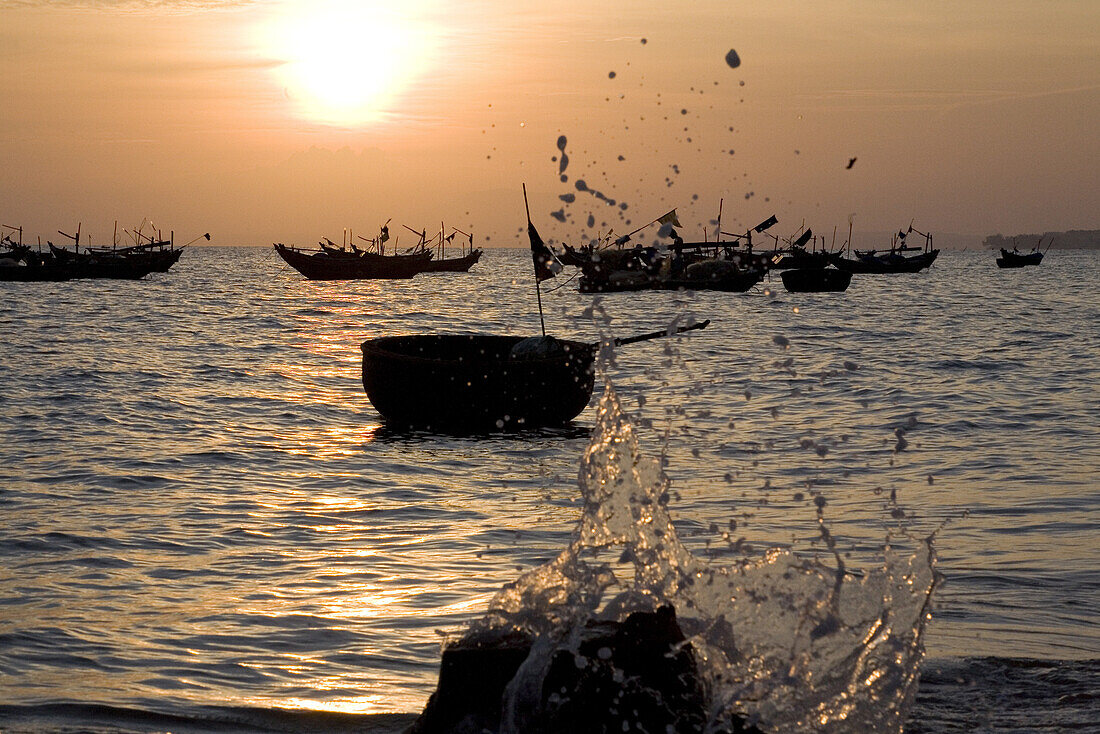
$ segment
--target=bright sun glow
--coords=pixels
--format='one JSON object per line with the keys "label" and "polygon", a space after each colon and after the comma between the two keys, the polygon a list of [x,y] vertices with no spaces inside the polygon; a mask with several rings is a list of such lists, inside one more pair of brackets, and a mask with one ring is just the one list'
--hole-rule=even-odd
{"label": "bright sun glow", "polygon": [[432,29],[426,18],[430,0],[407,0],[397,3],[368,0],[307,0],[285,4],[285,11],[269,36],[273,55],[285,61],[278,69],[281,82],[302,116],[320,122],[348,126],[379,122],[386,118],[399,94],[427,70],[436,45]]}

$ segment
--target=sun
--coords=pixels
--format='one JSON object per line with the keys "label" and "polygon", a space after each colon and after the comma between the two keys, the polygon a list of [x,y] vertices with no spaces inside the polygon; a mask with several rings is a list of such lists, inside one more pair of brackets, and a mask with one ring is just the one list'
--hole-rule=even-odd
{"label": "sun", "polygon": [[401,3],[346,0],[307,0],[287,4],[270,34],[271,53],[283,61],[277,68],[279,78],[298,115],[314,121],[333,125],[354,126],[380,122],[392,115],[394,103],[430,65],[433,54],[432,33],[426,19],[427,3],[422,0],[406,0]]}

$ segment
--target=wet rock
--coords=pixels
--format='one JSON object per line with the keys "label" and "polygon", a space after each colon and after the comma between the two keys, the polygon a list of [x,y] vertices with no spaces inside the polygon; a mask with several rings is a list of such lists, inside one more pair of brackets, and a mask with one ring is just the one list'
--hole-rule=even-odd
{"label": "wet rock", "polygon": [[[707,703],[690,642],[686,642],[670,605],[651,612],[635,612],[621,622],[593,621],[586,625],[577,648],[562,646],[552,653],[542,685],[538,716],[523,728],[529,734],[620,732],[703,732],[706,723]],[[444,650],[438,687],[409,734],[480,734],[499,731],[504,690],[532,649],[531,638],[513,634],[494,639],[483,635],[462,640]],[[736,723],[726,731],[751,733],[759,730]]]}
{"label": "wet rock", "polygon": [[445,648],[442,654],[438,684],[422,712],[407,734],[480,734],[499,730],[503,694],[506,687],[530,652],[532,641],[530,637],[517,633],[494,637],[483,635],[465,638]]}

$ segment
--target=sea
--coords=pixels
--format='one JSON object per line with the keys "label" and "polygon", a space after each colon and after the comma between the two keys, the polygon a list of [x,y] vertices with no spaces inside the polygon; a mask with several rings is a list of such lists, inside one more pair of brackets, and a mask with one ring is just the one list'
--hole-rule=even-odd
{"label": "sea", "polygon": [[[673,571],[719,569],[730,584],[715,598],[738,650],[759,650],[752,694],[724,688],[730,700],[771,731],[1100,732],[1100,251],[1052,250],[1040,267],[1000,271],[990,250],[944,251],[931,269],[917,274],[856,275],[846,293],[788,294],[775,274],[745,293],[663,292],[580,294],[571,267],[536,288],[529,249],[489,249],[469,273],[419,275],[411,280],[310,282],[286,266],[269,247],[189,247],[170,272],[131,282],[0,283],[0,732],[400,732],[410,726],[435,688],[441,652],[518,588],[537,589],[545,570],[591,541],[601,453],[624,442],[648,463],[623,503],[657,486],[677,554],[663,559]],[[361,387],[361,342],[377,336],[428,333],[542,334],[547,335],[598,342],[710,320],[705,329],[602,350],[592,404],[566,428],[459,436],[392,429],[383,424]],[[867,659],[871,637],[848,617],[806,633],[839,567],[847,595],[869,609],[875,632],[905,643],[891,659]],[[808,675],[823,637],[846,666],[859,650],[864,679],[852,679],[809,707],[804,692],[822,684]],[[769,575],[782,563],[803,575]]]}

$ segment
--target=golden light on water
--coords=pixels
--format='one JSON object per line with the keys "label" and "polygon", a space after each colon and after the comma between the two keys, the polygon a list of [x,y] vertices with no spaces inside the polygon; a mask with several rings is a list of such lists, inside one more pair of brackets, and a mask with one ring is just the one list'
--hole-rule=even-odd
{"label": "golden light on water", "polygon": [[382,122],[392,115],[395,102],[416,80],[424,75],[438,56],[440,39],[427,17],[434,0],[409,0],[396,9],[391,4],[370,0],[321,0],[287,3],[276,21],[264,31],[271,55],[283,61],[275,71],[296,113],[306,119],[321,123],[343,126],[356,126]]}

